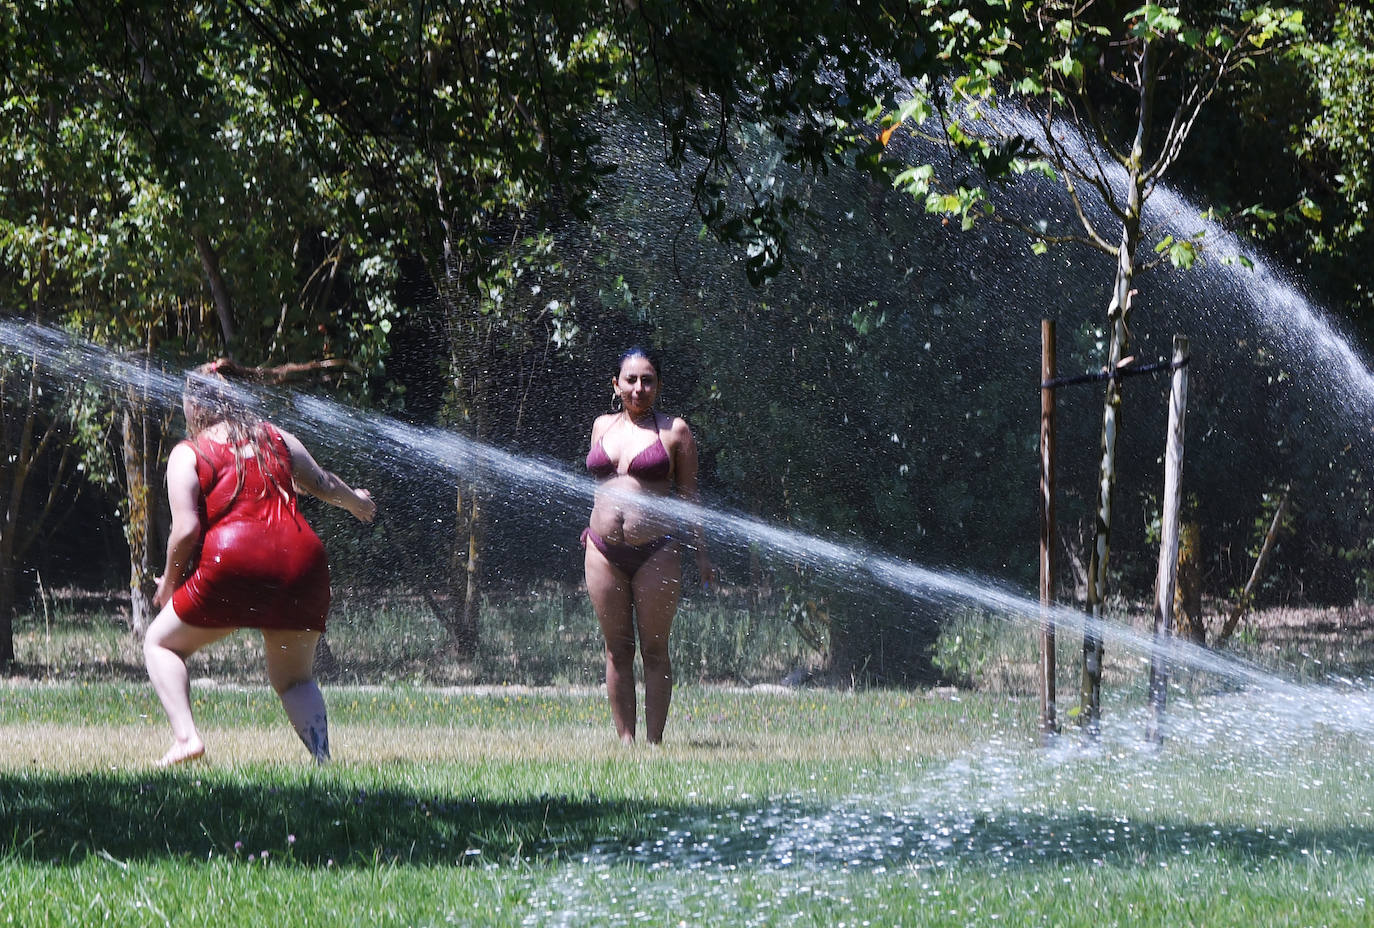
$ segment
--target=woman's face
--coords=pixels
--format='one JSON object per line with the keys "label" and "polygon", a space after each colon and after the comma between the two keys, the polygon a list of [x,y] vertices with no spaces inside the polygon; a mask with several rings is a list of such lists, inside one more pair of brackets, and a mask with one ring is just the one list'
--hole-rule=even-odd
{"label": "woman's face", "polygon": [[660,385],[657,372],[652,362],[640,355],[634,355],[623,361],[618,375],[613,382],[614,387],[628,413],[632,416],[640,416],[650,411],[656,401]]}

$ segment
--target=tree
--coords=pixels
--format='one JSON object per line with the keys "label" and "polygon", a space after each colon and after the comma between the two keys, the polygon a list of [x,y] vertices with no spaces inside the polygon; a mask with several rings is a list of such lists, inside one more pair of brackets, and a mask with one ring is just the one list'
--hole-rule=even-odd
{"label": "tree", "polygon": [[[964,108],[946,127],[948,139],[977,163],[1045,173],[1061,182],[1072,204],[1078,231],[1062,230],[1048,221],[1021,224],[1037,252],[1068,242],[1092,248],[1114,261],[1107,315],[1105,371],[1115,372],[1130,361],[1130,317],[1139,274],[1161,259],[1185,268],[1198,258],[1202,234],[1157,232],[1152,255],[1142,254],[1152,236],[1145,224],[1145,202],[1178,159],[1206,105],[1224,84],[1243,80],[1258,59],[1271,55],[1303,34],[1301,13],[1263,3],[1208,3],[1191,5],[1186,11],[1153,3],[1139,5],[1089,1],[1033,3],[1018,34],[990,47],[981,65],[954,79],[950,90]],[[1100,617],[1106,590],[1122,394],[1121,378],[1112,377],[1104,395],[1097,511],[1087,574],[1088,608]],[[977,190],[951,193],[941,189],[934,169],[919,167],[903,171],[896,182],[935,210],[960,215],[966,225],[991,209],[992,192]],[[1081,711],[1083,723],[1095,729],[1100,711],[1102,639],[1091,630],[1085,633]],[[887,118],[889,129],[911,119],[920,125],[932,111],[933,88],[925,88]],[[998,123],[992,107],[999,96],[1025,99],[1029,120]]]}
{"label": "tree", "polygon": [[[774,524],[943,567],[1017,565],[1020,540],[1005,527],[1033,516],[1031,496],[1004,492],[1021,480],[1021,431],[1017,398],[1026,396],[1023,372],[1007,361],[1020,353],[1019,330],[970,292],[971,270],[1001,266],[1013,253],[995,241],[974,243],[908,207],[900,194],[854,167],[834,167],[824,179],[785,164],[771,133],[746,127],[731,142],[744,172],[797,199],[809,220],[791,229],[788,269],[756,287],[743,286],[739,250],[698,232],[689,191],[674,186],[651,141],[642,138],[629,126],[605,129],[621,156],[621,169],[605,183],[606,206],[568,247],[586,255],[580,277],[601,282],[600,292],[579,293],[579,306],[603,307],[600,329],[650,341],[664,353],[665,410],[688,416],[704,450],[705,494],[713,506],[743,511]],[[833,564],[802,565],[731,536],[716,539],[724,575],[774,595],[755,598],[768,610],[782,597],[820,605],[809,616],[826,615],[828,669],[838,678],[896,683],[931,679],[929,646],[949,606],[920,602],[835,573]]]}
{"label": "tree", "polygon": [[[568,216],[587,216],[600,177],[614,167],[614,156],[594,130],[595,116],[627,100],[663,118],[663,157],[685,175],[699,213],[714,234],[744,249],[746,274],[757,284],[780,271],[800,202],[753,184],[742,173],[734,141],[743,125],[761,125],[776,139],[786,161],[810,173],[862,156],[873,162],[874,141],[865,123],[899,82],[940,72],[976,47],[985,24],[966,17],[964,7],[983,9],[987,4],[944,0],[836,4],[823,0],[717,0],[685,6],[665,0],[571,4],[554,0],[426,6],[394,0],[291,7],[239,0],[232,7],[269,53],[272,95],[298,102],[280,109],[330,120],[337,130],[338,152],[366,193],[365,228],[423,263],[439,330],[447,334],[451,422],[485,440],[498,420],[489,385],[511,379],[510,362],[537,345],[565,344],[567,299],[536,304],[490,296],[508,292],[500,282],[528,271],[534,229],[554,234]],[[475,485],[458,487],[451,620],[461,648],[470,651],[482,556],[482,504]],[[1009,12],[992,6],[993,26]]]}
{"label": "tree", "polygon": [[[117,351],[134,353],[153,366],[230,351],[251,364],[341,351],[366,366],[376,363],[392,307],[384,263],[353,223],[356,191],[327,175],[335,166],[316,157],[333,142],[325,131],[305,132],[263,93],[263,49],[253,46],[254,34],[215,5],[169,2],[148,4],[6,5],[10,58],[24,65],[9,71],[6,135],[25,153],[7,203],[17,207],[24,197],[43,201],[44,210],[8,213],[14,247],[37,242],[51,276],[41,307],[23,298],[15,306],[31,318],[47,317]],[[131,389],[109,396],[105,416],[87,419],[88,475],[118,487],[130,555],[131,626],[138,633],[151,617],[151,594],[158,556],[158,472],[173,412],[166,401]],[[102,441],[112,444],[114,455],[99,451]]]}
{"label": "tree", "polygon": [[[564,212],[584,212],[599,169],[590,154],[597,141],[582,122],[623,84],[622,49],[607,32],[614,5],[575,5],[537,0],[515,4],[488,2],[429,7],[403,2],[304,5],[288,11],[269,4],[238,2],[235,7],[271,52],[271,91],[280,98],[302,99],[337,130],[341,159],[353,166],[367,208],[361,225],[396,254],[416,256],[425,271],[428,307],[447,343],[445,420],[483,441],[501,434],[495,423],[521,420],[496,394],[496,387],[527,367],[517,359],[555,337],[568,303],[533,296],[542,273],[558,273],[544,234]],[[450,608],[445,620],[461,653],[471,653],[476,643],[484,542],[482,493],[470,478],[455,486],[457,530],[453,543]]]}
{"label": "tree", "polygon": [[[19,23],[15,6],[0,6],[0,45],[16,65],[7,70],[0,114],[0,139],[11,156],[0,165],[0,195],[8,208],[0,221],[0,304],[34,321],[57,321],[67,285],[65,257],[72,235],[63,220],[81,209],[69,196],[86,172],[82,151],[68,145],[59,107],[32,89],[39,82],[59,83],[61,79],[25,54],[20,44],[28,38]],[[7,345],[0,368],[0,492],[4,497],[4,519],[0,526],[0,664],[14,659],[13,618],[16,602],[16,576],[32,543],[51,527],[57,501],[70,490],[68,481],[80,460],[73,433],[93,418],[87,397],[47,380],[37,351]]]}
{"label": "tree", "polygon": [[0,526],[0,666],[14,660],[13,618],[16,602],[17,575],[33,543],[49,531],[59,515],[57,508],[71,492],[67,482],[77,466],[78,456],[70,438],[73,422],[88,411],[80,398],[46,384],[40,360],[34,355],[8,348],[0,349],[0,498],[5,510]]}
{"label": "tree", "polygon": [[[1299,72],[1315,104],[1293,129],[1291,145],[1308,169],[1303,178],[1311,183],[1298,200],[1299,212],[1308,219],[1325,220],[1311,228],[1306,240],[1311,257],[1344,283],[1349,294],[1338,294],[1344,300],[1355,301],[1367,312],[1374,294],[1362,269],[1350,274],[1345,259],[1366,250],[1373,231],[1369,219],[1374,206],[1374,146],[1368,127],[1374,123],[1374,12],[1356,3],[1340,3],[1322,40],[1302,45]],[[1273,212],[1262,218],[1273,221]]]}

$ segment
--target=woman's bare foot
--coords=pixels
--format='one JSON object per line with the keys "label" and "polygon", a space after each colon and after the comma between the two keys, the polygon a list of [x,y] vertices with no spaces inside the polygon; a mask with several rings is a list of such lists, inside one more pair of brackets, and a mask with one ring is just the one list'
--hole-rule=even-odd
{"label": "woman's bare foot", "polygon": [[155,767],[165,768],[199,759],[205,754],[204,744],[198,739],[191,741],[174,743],[172,747],[155,763]]}

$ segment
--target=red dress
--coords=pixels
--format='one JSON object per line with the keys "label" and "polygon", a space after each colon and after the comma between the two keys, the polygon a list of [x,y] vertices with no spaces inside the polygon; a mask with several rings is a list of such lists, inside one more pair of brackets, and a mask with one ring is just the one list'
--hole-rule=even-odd
{"label": "red dress", "polygon": [[224,443],[203,438],[191,445],[196,452],[196,467],[202,494],[202,542],[195,572],[173,593],[172,604],[179,619],[197,627],[245,627],[323,631],[330,600],[329,573],[323,544],[297,509],[291,475],[290,453],[279,431],[264,423],[257,429],[255,440],[261,443],[266,466],[276,483],[265,479],[254,455],[242,457],[243,484],[236,494],[235,450]]}

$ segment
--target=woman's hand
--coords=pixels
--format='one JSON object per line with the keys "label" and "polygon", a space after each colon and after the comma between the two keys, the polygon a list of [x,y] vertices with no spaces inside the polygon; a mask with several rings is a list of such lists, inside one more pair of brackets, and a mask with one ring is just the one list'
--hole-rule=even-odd
{"label": "woman's hand", "polygon": [[175,590],[165,582],[165,575],[156,578],[157,587],[152,600],[155,610],[160,611],[165,607],[170,600]]}
{"label": "woman's hand", "polygon": [[368,490],[360,488],[353,490],[354,502],[350,510],[355,517],[364,522],[369,523],[373,521],[377,510],[377,506]]}

